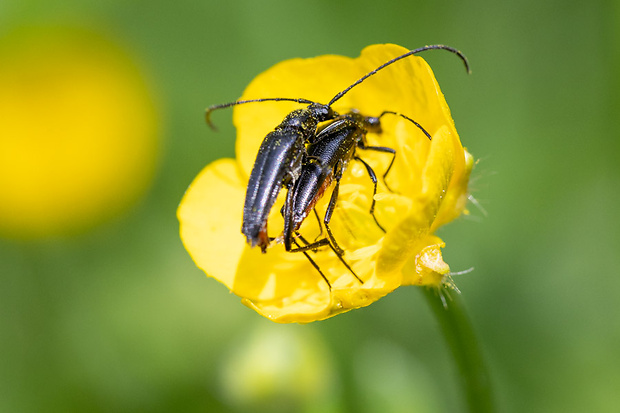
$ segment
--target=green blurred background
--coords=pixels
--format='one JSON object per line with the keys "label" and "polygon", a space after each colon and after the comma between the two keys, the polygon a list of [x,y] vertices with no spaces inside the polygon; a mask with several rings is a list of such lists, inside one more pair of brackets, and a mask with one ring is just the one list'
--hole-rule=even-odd
{"label": "green blurred background", "polygon": [[0,5],[0,37],[18,29],[40,26],[77,26],[97,33],[126,51],[142,71],[158,109],[160,151],[157,173],[146,194],[127,210],[80,234],[25,241],[7,237],[0,240],[0,412],[196,412],[255,411],[348,412],[461,411],[463,405],[452,360],[430,311],[416,288],[403,288],[367,308],[308,325],[275,325],[240,304],[238,299],[195,267],[180,242],[175,211],[186,187],[205,165],[218,157],[234,157],[234,132],[228,112],[216,115],[220,133],[212,133],[203,122],[203,110],[207,105],[235,100],[254,76],[281,60],[325,54],[356,56],[365,45],[389,42],[412,48],[440,42],[460,48],[471,61],[473,74],[467,77],[452,56],[439,52],[426,55],[448,100],[464,146],[478,159],[471,190],[487,214],[472,205],[470,214],[442,230],[445,257],[454,272],[475,267],[473,272],[455,277],[487,356],[499,412],[604,412],[620,410],[620,365],[619,188],[618,91],[618,29],[620,10],[617,2],[591,1],[450,2],[308,1],[62,1],[4,0]]}

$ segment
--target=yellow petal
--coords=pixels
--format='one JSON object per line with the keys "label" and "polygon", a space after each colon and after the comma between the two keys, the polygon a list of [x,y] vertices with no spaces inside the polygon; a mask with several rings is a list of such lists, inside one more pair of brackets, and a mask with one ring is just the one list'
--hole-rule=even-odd
{"label": "yellow petal", "polygon": [[240,235],[241,217],[245,192],[241,178],[235,161],[231,159],[221,159],[210,164],[202,170],[188,189],[183,198],[177,212],[180,223],[180,232],[183,243],[198,267],[205,271],[207,275],[214,277],[232,289],[239,260],[245,248],[244,238]]}
{"label": "yellow petal", "polygon": [[[243,303],[273,321],[281,323],[288,323],[292,322],[305,323],[325,319],[344,312],[370,305],[377,300],[395,289],[397,285],[390,287],[379,287],[368,282],[362,284],[356,283],[342,287],[334,286],[329,290],[323,280],[324,288],[310,288],[303,288],[298,285],[288,291],[278,289],[281,294],[274,298],[264,300],[244,298]],[[271,294],[278,284],[272,274],[271,283],[267,283]]]}
{"label": "yellow petal", "polygon": [[451,221],[458,217],[464,212],[468,198],[468,186],[471,172],[474,165],[474,161],[473,156],[460,147],[456,149],[463,152],[463,160],[461,163],[459,155],[459,161],[455,165],[455,172],[434,223],[431,231],[435,231],[438,227]]}
{"label": "yellow petal", "polygon": [[423,241],[429,233],[453,174],[455,158],[459,154],[455,154],[453,139],[453,132],[445,125],[433,136],[429,157],[422,176],[422,190],[414,200],[408,215],[391,231],[387,234],[383,244],[384,246],[378,258],[377,273],[391,273],[399,270],[409,258],[417,254],[423,246]]}
{"label": "yellow petal", "polygon": [[[232,289],[234,293],[244,298],[244,303],[272,320],[282,322],[282,317],[291,317],[300,322],[314,318],[319,314],[327,311],[330,301],[329,288],[327,284],[302,253],[287,253],[280,244],[269,249],[266,254],[262,254],[259,249],[247,247],[241,259]],[[329,268],[321,258],[321,263],[325,268]]]}

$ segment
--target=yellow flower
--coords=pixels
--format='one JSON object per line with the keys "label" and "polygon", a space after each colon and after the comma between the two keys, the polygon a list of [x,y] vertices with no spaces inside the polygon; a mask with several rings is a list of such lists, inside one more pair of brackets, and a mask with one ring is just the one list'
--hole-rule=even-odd
{"label": "yellow flower", "polygon": [[142,75],[126,53],[112,43],[89,31],[60,27],[54,28],[23,29],[0,38],[0,184],[0,235],[24,239],[41,238],[83,231],[125,209],[141,196],[152,180],[158,156],[158,122],[153,100]]}
{"label": "yellow flower", "polygon": [[[396,150],[396,161],[386,179],[390,192],[381,178],[391,159],[391,155],[373,151],[357,150],[358,155],[372,166],[380,180],[376,200],[376,218],[387,231],[382,233],[369,212],[372,194],[372,184],[363,165],[355,160],[350,163],[342,179],[337,206],[330,225],[339,244],[345,251],[344,259],[365,283],[358,282],[328,247],[310,254],[330,281],[331,289],[302,253],[287,253],[281,244],[274,245],[263,255],[258,248],[249,248],[239,230],[247,180],[261,141],[289,112],[301,105],[284,102],[251,103],[234,107],[234,123],[238,131],[237,159],[221,159],[210,164],[199,174],[184,196],[178,211],[184,245],[198,266],[242,298],[242,302],[275,322],[309,322],[368,305],[402,285],[442,286],[450,269],[442,258],[440,249],[445,244],[433,234],[438,227],[459,216],[465,208],[469,176],[474,160],[462,147],[447,105],[430,68],[421,57],[409,57],[381,71],[353,89],[332,107],[341,114],[354,108],[369,116],[376,116],[386,110],[402,113],[420,123],[432,136],[431,141],[414,125],[400,117],[387,115],[382,118],[382,134],[368,134],[368,145],[391,147]],[[330,55],[309,59],[294,59],[280,63],[255,78],[240,99],[275,97],[303,98],[326,103],[337,93],[365,74],[408,50],[395,45],[376,45],[365,48],[357,59]],[[282,230],[280,211],[285,191],[283,190],[269,217],[270,236],[278,236]],[[314,239],[320,232],[315,218],[310,215],[299,230],[307,239]],[[330,191],[317,205],[317,212],[323,218]]]}

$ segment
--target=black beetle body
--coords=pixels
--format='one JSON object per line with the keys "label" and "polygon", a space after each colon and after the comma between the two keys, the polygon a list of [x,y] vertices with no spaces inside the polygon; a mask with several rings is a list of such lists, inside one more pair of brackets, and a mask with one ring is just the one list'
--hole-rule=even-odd
{"label": "black beetle body", "polygon": [[251,246],[259,245],[264,253],[270,241],[267,232],[267,226],[268,216],[283,185],[290,188],[298,178],[306,154],[305,143],[312,140],[319,123],[333,118],[336,114],[326,105],[313,104],[306,108],[296,110],[287,115],[283,122],[267,135],[261,144],[249,178],[244,206],[242,232]]}
{"label": "black beetle body", "polygon": [[[299,177],[288,193],[283,213],[284,217],[284,228],[283,237],[286,250],[291,252],[292,246],[293,233],[298,230],[302,223],[333,181],[336,181],[329,207],[325,217],[325,224],[328,225],[338,193],[339,181],[350,160],[354,157],[356,147],[365,147],[365,137],[367,132],[380,132],[379,117],[364,117],[357,113],[348,113],[323,128],[317,135],[316,141],[307,146],[308,160],[303,166]],[[337,252],[339,249],[334,242]]]}

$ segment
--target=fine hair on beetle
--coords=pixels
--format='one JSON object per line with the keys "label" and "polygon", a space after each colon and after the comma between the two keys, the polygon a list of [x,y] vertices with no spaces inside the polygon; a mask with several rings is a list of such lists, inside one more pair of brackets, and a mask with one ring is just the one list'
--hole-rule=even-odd
{"label": "fine hair on beetle", "polygon": [[[205,118],[208,125],[215,130],[210,118],[212,111],[242,104],[272,101],[295,102],[309,106],[291,111],[262,141],[249,177],[244,206],[241,232],[252,247],[259,246],[263,254],[274,238],[270,238],[267,231],[268,217],[282,187],[286,187],[288,192],[283,211],[286,226],[282,237],[287,251],[303,253],[331,288],[327,278],[307,252],[328,245],[359,282],[363,282],[343,259],[344,250],[338,245],[328,225],[338,196],[338,185],[346,164],[352,159],[362,162],[374,184],[374,195],[377,184],[376,175],[370,166],[355,154],[355,147],[393,154],[392,159],[383,176],[383,181],[391,168],[395,158],[395,151],[390,148],[373,146],[369,147],[364,143],[367,131],[377,132],[373,121],[380,127],[379,119],[386,114],[394,114],[412,122],[430,139],[430,134],[418,123],[403,114],[385,110],[379,117],[364,116],[354,111],[341,115],[330,107],[353,88],[386,67],[405,58],[427,50],[441,49],[456,54],[464,63],[466,70],[470,72],[468,59],[457,49],[443,45],[431,45],[412,50],[390,60],[369,72],[335,95],[326,105],[303,98],[278,97],[242,100],[211,106],[205,111]],[[314,242],[307,242],[297,231],[302,222],[324,192],[323,183],[337,181],[323,222],[326,227],[327,237]],[[298,183],[301,176],[308,176],[322,181],[321,187],[308,183]],[[385,231],[374,214],[374,197],[369,211],[381,230]],[[297,208],[295,202],[296,198],[304,198]],[[304,245],[300,245],[295,238],[299,238]],[[320,154],[310,155],[313,150]]]}

